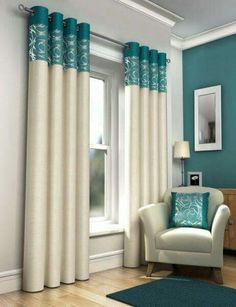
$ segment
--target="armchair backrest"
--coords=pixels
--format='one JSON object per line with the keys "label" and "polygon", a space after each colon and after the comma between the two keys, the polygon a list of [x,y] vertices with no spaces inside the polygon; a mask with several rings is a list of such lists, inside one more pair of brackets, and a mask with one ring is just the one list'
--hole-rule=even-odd
{"label": "armchair backrest", "polygon": [[212,188],[206,187],[192,186],[189,186],[185,187],[178,187],[170,189],[167,190],[164,195],[164,202],[168,204],[170,209],[171,205],[171,192],[188,193],[201,193],[208,192],[210,193],[209,197],[208,214],[208,224],[211,226],[216,211],[218,207],[218,206],[222,204],[224,200],[223,194],[220,190]]}

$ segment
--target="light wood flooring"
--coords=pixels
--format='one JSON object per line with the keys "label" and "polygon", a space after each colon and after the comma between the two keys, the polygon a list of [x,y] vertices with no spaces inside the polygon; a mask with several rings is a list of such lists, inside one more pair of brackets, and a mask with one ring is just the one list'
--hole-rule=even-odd
{"label": "light wood flooring", "polygon": [[[62,284],[60,288],[52,289],[47,288],[42,292],[32,294],[19,291],[6,294],[0,295],[0,307],[21,307],[25,306],[30,307],[73,307],[78,306],[82,307],[109,306],[128,306],[110,299],[106,298],[106,294],[149,282],[153,280],[159,279],[173,273],[171,267],[166,265],[157,266],[158,271],[153,274],[151,278],[145,278],[146,267],[144,266],[136,269],[120,268],[105,271],[92,274],[89,280],[84,282],[77,281],[75,284],[69,285],[64,285]],[[230,287],[236,288],[236,256],[225,255],[225,264],[223,270],[224,285]],[[174,274],[188,276],[199,279],[213,281],[213,277],[211,275],[211,271],[207,268],[202,268],[178,266]]]}

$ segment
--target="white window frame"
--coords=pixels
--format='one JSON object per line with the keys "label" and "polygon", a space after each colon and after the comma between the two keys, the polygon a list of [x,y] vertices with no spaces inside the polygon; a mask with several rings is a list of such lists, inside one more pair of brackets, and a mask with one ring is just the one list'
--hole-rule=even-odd
{"label": "white window frame", "polygon": [[90,149],[95,149],[107,152],[107,156],[105,160],[105,180],[104,217],[90,217],[90,224],[102,226],[119,223],[118,192],[118,128],[119,90],[119,83],[117,74],[111,71],[98,63],[98,65],[91,67],[90,77],[100,79],[105,81],[105,93],[104,100],[105,98],[104,111],[104,135],[103,144],[90,144]]}
{"label": "white window frame", "polygon": [[[221,120],[222,116],[221,111],[221,85],[215,85],[217,86],[213,86],[194,90],[194,135],[195,151],[205,151],[222,150],[222,125]],[[214,93],[215,99],[215,142],[213,143],[205,143],[201,144],[199,141],[199,107],[199,97],[201,96],[210,95]]]}

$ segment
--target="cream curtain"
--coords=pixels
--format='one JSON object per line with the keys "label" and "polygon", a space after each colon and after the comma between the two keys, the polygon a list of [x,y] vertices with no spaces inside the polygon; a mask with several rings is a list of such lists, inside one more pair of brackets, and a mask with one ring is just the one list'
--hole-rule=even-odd
{"label": "cream curtain", "polygon": [[[125,67],[125,207],[127,212],[127,216],[125,226],[125,238],[124,265],[128,267],[137,267],[140,263],[140,249],[142,252],[144,243],[139,221],[138,212],[139,207],[152,203],[156,203],[162,200],[164,193],[167,188],[167,129],[166,92],[167,88],[166,79],[166,54],[153,49],[151,50],[146,46],[139,47],[139,43],[134,42],[127,43],[124,51]],[[143,253],[141,253],[141,261],[143,262]]]}
{"label": "cream curtain", "polygon": [[88,251],[89,229],[89,38],[90,32],[88,24],[84,23],[77,25],[76,19],[70,18],[63,20],[63,15],[59,13],[48,14],[48,8],[37,6],[32,8],[34,13],[29,19],[29,74],[28,107],[27,148],[25,226],[23,278],[23,290],[32,292],[39,291],[46,287],[58,287],[61,283],[73,283],[75,279],[84,280],[89,279],[89,256]]}

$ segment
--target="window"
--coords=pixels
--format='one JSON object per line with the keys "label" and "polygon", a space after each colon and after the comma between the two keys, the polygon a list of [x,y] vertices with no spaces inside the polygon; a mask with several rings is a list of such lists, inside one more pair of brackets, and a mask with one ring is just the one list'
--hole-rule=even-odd
{"label": "window", "polygon": [[102,231],[111,227],[115,228],[118,224],[119,220],[119,205],[118,192],[119,188],[118,165],[118,154],[119,134],[118,130],[119,98],[122,87],[123,90],[123,81],[122,76],[123,68],[121,64],[92,55],[91,60],[90,87],[90,212],[91,232]]}
{"label": "window", "polygon": [[107,86],[107,82],[101,75],[93,74],[90,78],[90,217],[107,217],[106,206],[107,202],[109,201],[106,186],[109,180],[109,145],[107,131],[107,126],[109,115],[108,104],[106,92]]}

